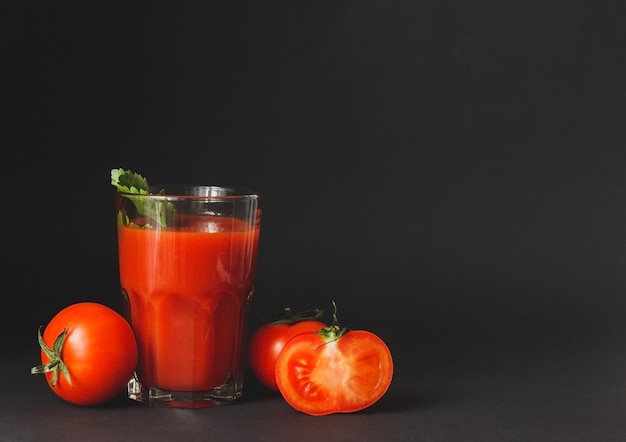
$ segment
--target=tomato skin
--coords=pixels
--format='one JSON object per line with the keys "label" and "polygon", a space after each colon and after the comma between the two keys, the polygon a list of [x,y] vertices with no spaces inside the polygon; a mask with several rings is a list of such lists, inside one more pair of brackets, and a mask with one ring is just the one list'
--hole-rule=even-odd
{"label": "tomato skin", "polygon": [[279,390],[286,402],[297,410],[310,415],[317,416],[339,413],[347,413],[359,411],[373,405],[387,392],[392,380],[394,367],[391,352],[385,343],[376,335],[366,330],[351,330],[331,340],[321,334],[308,334],[296,336],[285,345],[277,360],[275,376]]}
{"label": "tomato skin", "polygon": [[249,345],[249,363],[252,370],[259,381],[268,388],[276,392],[279,391],[275,376],[276,361],[280,353],[287,342],[294,337],[303,333],[310,333],[319,332],[326,324],[317,320],[310,319],[290,324],[266,324],[257,329],[252,336]]}
{"label": "tomato skin", "polygon": [[[44,342],[49,348],[53,348],[55,340],[66,329],[67,335],[61,351],[61,357],[68,369],[71,379],[71,385],[63,374],[59,373],[56,384],[53,385],[54,372],[44,372],[47,382],[52,391],[65,401],[80,406],[92,406],[101,404],[113,398],[123,390],[132,376],[136,366],[138,356],[136,340],[131,327],[121,315],[109,307],[94,302],[80,302],[69,306],[58,312],[47,325],[42,336]],[[42,348],[41,361],[43,365],[51,360]]]}

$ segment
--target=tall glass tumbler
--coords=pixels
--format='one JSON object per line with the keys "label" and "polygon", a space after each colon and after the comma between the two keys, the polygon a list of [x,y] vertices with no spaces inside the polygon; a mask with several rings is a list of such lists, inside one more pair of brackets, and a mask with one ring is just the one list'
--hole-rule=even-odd
{"label": "tall glass tumbler", "polygon": [[242,395],[248,315],[253,295],[261,217],[260,195],[250,190],[217,186],[153,185],[149,194],[116,193],[117,224],[120,279],[125,314],[133,329],[138,343],[139,359],[135,374],[128,384],[128,397],[151,406],[198,408],[231,404]]}

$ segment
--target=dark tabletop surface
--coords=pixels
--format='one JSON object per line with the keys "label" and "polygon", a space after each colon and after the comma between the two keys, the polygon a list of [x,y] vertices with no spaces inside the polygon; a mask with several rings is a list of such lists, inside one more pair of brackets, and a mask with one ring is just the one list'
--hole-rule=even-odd
{"label": "dark tabletop surface", "polygon": [[96,407],[77,407],[61,401],[48,388],[42,378],[30,374],[28,369],[37,362],[38,355],[35,351],[4,357],[0,384],[5,398],[0,404],[0,441],[105,441],[252,440],[265,441],[286,440],[319,441],[321,436],[327,441],[611,441],[626,441],[626,339],[616,339],[617,334],[591,340],[575,336],[528,345],[524,343],[477,345],[467,342],[444,342],[431,346],[417,345],[394,348],[396,368],[394,380],[386,395],[370,408],[357,413],[312,417],[292,409],[279,395],[266,390],[248,373],[245,396],[236,405],[197,410],[152,408],[134,402],[122,395],[109,403]]}

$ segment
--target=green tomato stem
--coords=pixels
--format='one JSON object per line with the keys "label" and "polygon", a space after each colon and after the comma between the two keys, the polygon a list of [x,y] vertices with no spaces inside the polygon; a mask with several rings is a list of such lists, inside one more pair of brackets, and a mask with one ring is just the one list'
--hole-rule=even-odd
{"label": "green tomato stem", "polygon": [[338,320],[337,315],[337,306],[334,300],[332,301],[333,309],[333,322],[330,326],[322,328],[319,334],[322,338],[326,341],[325,344],[335,341],[339,339],[349,331],[349,329],[345,327],[341,327]]}
{"label": "green tomato stem", "polygon": [[68,330],[64,329],[57,337],[54,342],[52,350],[45,342],[44,343],[41,331],[42,327],[39,327],[38,332],[38,341],[41,348],[49,359],[49,361],[45,364],[39,365],[31,368],[31,375],[40,374],[49,372],[53,372],[53,377],[49,384],[54,387],[58,383],[59,372],[61,372],[66,379],[69,385],[73,388],[70,374],[67,366],[61,357],[61,352],[66,338],[68,334]]}
{"label": "green tomato stem", "polygon": [[277,319],[271,321],[270,324],[273,325],[279,325],[284,324],[288,325],[307,320],[317,320],[321,318],[323,314],[323,310],[317,309],[311,309],[296,313],[293,313],[289,307],[287,307],[278,315]]}

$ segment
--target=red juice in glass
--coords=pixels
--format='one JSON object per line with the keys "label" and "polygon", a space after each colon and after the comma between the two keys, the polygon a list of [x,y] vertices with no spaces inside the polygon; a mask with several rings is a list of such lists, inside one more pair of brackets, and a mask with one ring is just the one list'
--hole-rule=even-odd
{"label": "red juice in glass", "polygon": [[[132,196],[118,195],[118,240],[120,279],[127,316],[135,333],[139,350],[139,359],[135,378],[129,384],[129,397],[149,405],[197,408],[231,403],[242,394],[245,342],[249,305],[252,299],[260,228],[260,209],[257,195],[230,189],[212,196]],[[167,223],[165,227],[138,213],[135,206],[136,198],[160,198],[158,203],[167,214]]]}

